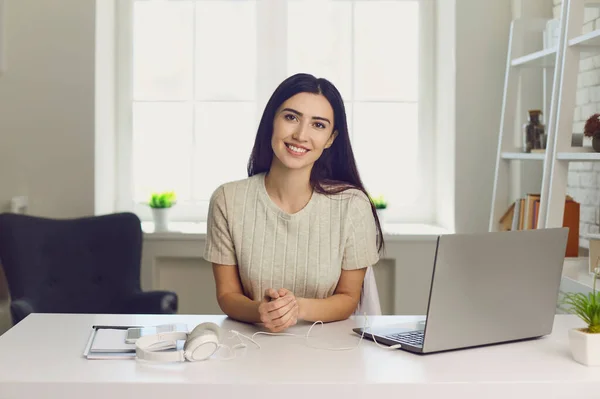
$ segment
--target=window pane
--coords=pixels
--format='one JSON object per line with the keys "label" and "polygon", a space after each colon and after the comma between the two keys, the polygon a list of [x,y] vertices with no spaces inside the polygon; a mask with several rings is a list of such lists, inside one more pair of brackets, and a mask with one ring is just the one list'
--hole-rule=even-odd
{"label": "window pane", "polygon": [[216,103],[199,103],[196,107],[196,155],[194,183],[194,199],[208,201],[212,193],[218,186],[226,182],[247,177],[247,163],[253,147],[257,127],[256,106],[254,102],[220,102]]}
{"label": "window pane", "polygon": [[353,149],[356,155],[359,172],[369,192],[375,195],[381,194],[387,197],[391,203],[389,208],[413,202],[417,194],[418,182],[418,108],[417,104],[403,103],[354,103],[354,130]]}
{"label": "window pane", "polygon": [[361,101],[377,100],[382,101],[414,101],[418,99],[419,18],[418,5],[417,1],[377,1],[360,1],[355,3],[355,51],[354,55],[355,69],[354,76],[355,88],[354,99]]}
{"label": "window pane", "polygon": [[351,13],[351,2],[340,2],[290,1],[288,5],[288,27],[287,32],[288,38],[287,59],[289,76],[299,72],[304,72],[328,79],[337,87],[345,100],[351,100],[351,42],[352,38]]}
{"label": "window pane", "polygon": [[139,100],[183,100],[191,98],[193,85],[192,74],[193,46],[193,22],[192,1],[162,2],[136,1],[134,5],[133,56],[133,83],[134,99]]}
{"label": "window pane", "polygon": [[174,190],[180,200],[190,199],[191,166],[192,126],[192,104],[166,103],[135,103],[133,107],[133,171],[135,186],[135,201],[147,201],[151,191]]}
{"label": "window pane", "polygon": [[224,1],[200,1],[196,3],[196,100],[213,100],[229,101],[233,100],[248,101],[254,101],[256,89],[256,1]]}

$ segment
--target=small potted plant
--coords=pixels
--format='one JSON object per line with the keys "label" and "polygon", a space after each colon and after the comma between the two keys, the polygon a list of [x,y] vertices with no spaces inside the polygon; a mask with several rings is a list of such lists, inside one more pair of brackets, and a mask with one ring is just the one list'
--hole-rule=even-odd
{"label": "small potted plant", "polygon": [[600,113],[596,113],[588,118],[584,126],[584,136],[592,138],[592,147],[596,152],[600,152]]}
{"label": "small potted plant", "polygon": [[387,209],[388,205],[387,201],[385,199],[382,195],[380,195],[376,197],[371,197],[372,202],[375,207],[379,220],[382,225],[384,224],[385,216],[384,217],[386,208]]}
{"label": "small potted plant", "polygon": [[176,202],[175,192],[169,191],[167,192],[162,192],[152,193],[148,206],[152,209],[155,231],[159,232],[164,231],[168,231],[168,215],[170,208],[174,206]]}
{"label": "small potted plant", "polygon": [[575,361],[588,366],[600,366],[600,293],[596,292],[596,282],[600,273],[600,268],[596,268],[594,271],[593,291],[586,295],[582,293],[566,293],[562,299],[562,303],[568,306],[567,311],[578,316],[586,323],[587,327],[581,328],[573,328],[569,330],[569,338],[570,350]]}

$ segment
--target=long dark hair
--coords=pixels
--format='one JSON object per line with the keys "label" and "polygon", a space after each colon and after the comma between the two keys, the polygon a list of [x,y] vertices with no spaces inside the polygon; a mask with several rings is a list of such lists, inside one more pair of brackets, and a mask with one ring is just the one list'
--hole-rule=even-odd
{"label": "long dark hair", "polygon": [[[336,194],[352,188],[360,190],[371,199],[362,182],[357,168],[349,137],[344,103],[341,95],[335,86],[329,81],[323,78],[317,78],[311,74],[299,73],[285,79],[274,91],[265,107],[258,129],[254,145],[248,164],[248,177],[269,171],[274,156],[271,144],[275,114],[277,110],[286,100],[295,95],[303,92],[324,95],[329,102],[334,112],[334,126],[332,132],[338,131],[332,146],[322,152],[320,157],[315,163],[311,171],[310,182],[316,192],[324,194]],[[375,219],[378,235],[378,252],[384,248],[383,234],[374,204],[370,201],[372,213]]]}

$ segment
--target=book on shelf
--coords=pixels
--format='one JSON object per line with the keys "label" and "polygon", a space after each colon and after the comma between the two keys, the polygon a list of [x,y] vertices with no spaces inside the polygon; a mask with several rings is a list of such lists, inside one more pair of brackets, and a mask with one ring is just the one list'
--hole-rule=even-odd
{"label": "book on shelf", "polygon": [[[500,219],[499,224],[499,230],[502,231],[536,229],[538,224],[538,220],[540,201],[540,194],[534,193],[530,193],[518,199],[511,205]],[[566,251],[566,257],[577,257],[579,253],[579,237],[580,205],[572,197],[566,196],[563,220],[563,227],[569,227],[569,232]]]}

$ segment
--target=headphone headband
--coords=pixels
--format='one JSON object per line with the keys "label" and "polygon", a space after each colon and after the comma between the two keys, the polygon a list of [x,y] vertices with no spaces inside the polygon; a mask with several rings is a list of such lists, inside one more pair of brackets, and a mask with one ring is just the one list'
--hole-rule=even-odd
{"label": "headphone headband", "polygon": [[154,351],[165,349],[174,345],[176,346],[178,340],[186,340],[189,334],[185,332],[175,332],[167,332],[144,336],[137,339],[135,344],[136,346],[136,356],[140,359],[152,361],[184,361],[184,351],[182,350],[170,352],[156,352]]}
{"label": "headphone headband", "polygon": [[[199,324],[193,331],[189,333],[177,331],[167,332],[144,336],[136,340],[136,355],[138,359],[153,361],[161,361],[172,362],[189,360],[190,361],[205,360],[215,353],[221,345],[221,333],[220,329],[216,324],[207,322]],[[161,352],[161,350],[167,349],[177,345],[178,340],[185,340],[183,350]]]}

